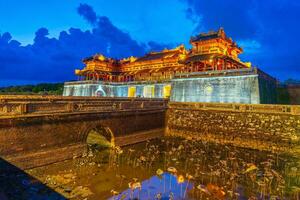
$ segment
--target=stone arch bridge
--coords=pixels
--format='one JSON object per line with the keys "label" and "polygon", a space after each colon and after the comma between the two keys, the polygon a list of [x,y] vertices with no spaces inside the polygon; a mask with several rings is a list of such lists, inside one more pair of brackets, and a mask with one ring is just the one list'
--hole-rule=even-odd
{"label": "stone arch bridge", "polygon": [[0,156],[6,160],[19,167],[24,169],[43,165],[71,158],[82,154],[87,145],[86,141],[89,131],[100,127],[108,132],[113,143],[120,146],[139,142],[161,136],[163,134],[165,125],[165,116],[168,100],[160,99],[101,98],[97,97],[68,97],[46,96],[0,96]]}

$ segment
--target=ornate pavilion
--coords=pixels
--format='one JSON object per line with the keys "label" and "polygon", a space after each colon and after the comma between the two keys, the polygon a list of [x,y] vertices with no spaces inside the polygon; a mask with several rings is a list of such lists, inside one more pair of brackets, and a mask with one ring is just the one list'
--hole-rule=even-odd
{"label": "ornate pavilion", "polygon": [[207,71],[238,69],[248,68],[251,66],[250,63],[241,62],[238,56],[243,50],[227,36],[222,28],[215,32],[203,33],[195,37],[191,38],[192,49],[189,51],[182,45],[170,50],[167,49],[160,52],[151,52],[140,58],[132,57],[126,58],[119,60],[104,57],[102,54],[97,54],[91,57],[84,59],[83,61],[86,66],[83,70],[76,70],[75,72],[80,78],[80,80],[84,80],[107,81],[118,82],[137,81],[168,80],[172,79],[176,73],[200,72]]}
{"label": "ornate pavilion", "polygon": [[[118,60],[106,57],[101,54],[97,54],[83,60],[85,67],[81,70],[74,70],[79,80],[76,82],[69,82],[65,83],[64,95],[69,96],[101,96],[124,97],[159,97],[170,98],[175,101],[189,101],[222,102],[257,103],[264,103],[263,97],[267,91],[276,87],[276,80],[256,68],[253,68],[249,62],[242,62],[238,57],[243,51],[231,38],[227,37],[223,29],[221,28],[217,31],[213,31],[206,33],[202,33],[190,39],[192,47],[189,51],[182,45],[170,50],[166,49],[160,52],[151,52],[142,57],[131,57]],[[231,91],[231,95],[225,94]]]}

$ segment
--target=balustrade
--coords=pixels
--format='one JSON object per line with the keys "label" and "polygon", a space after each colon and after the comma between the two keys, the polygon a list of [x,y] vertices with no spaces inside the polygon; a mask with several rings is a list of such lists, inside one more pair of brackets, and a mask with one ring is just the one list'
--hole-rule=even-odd
{"label": "balustrade", "polygon": [[249,104],[227,103],[192,103],[174,102],[170,102],[167,106],[171,109],[181,109],[202,110],[215,110],[220,111],[241,112],[251,112],[264,113],[268,114],[269,113],[297,115],[300,115],[300,106],[294,105],[284,105],[262,104]]}
{"label": "balustrade", "polygon": [[112,112],[132,110],[162,109],[165,109],[167,106],[167,100],[159,99],[149,99],[145,98],[141,99],[123,98],[110,98],[88,97],[81,98],[79,97],[64,97],[48,96],[44,97],[40,96],[0,96],[0,117],[6,116],[33,115],[46,114],[61,113],[65,113],[98,112]]}

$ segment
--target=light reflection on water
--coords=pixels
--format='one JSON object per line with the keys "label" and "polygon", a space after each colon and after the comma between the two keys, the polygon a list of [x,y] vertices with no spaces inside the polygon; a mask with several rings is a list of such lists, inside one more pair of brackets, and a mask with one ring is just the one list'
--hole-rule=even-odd
{"label": "light reflection on water", "polygon": [[75,200],[79,199],[100,200],[104,199],[127,200],[131,199],[150,200],[160,199],[164,200],[181,199],[196,200],[202,199],[225,200],[263,200],[267,199],[274,200],[282,199],[295,200],[300,199],[300,157],[296,156],[266,152],[210,143],[201,141],[185,140],[178,138],[171,138],[167,137],[124,147],[104,150],[92,148],[82,157],[31,170],[30,174],[45,183],[59,193],[69,199]]}
{"label": "light reflection on water", "polygon": [[[119,171],[126,165],[132,167],[132,170],[139,170],[144,169],[153,176],[146,180],[141,178],[141,189],[132,190],[127,189],[114,199],[131,199],[135,198],[142,199],[172,199],[168,195],[174,196],[173,199],[269,199],[298,199],[300,194],[299,159],[289,155],[277,154],[272,153],[220,145],[198,141],[189,141],[177,138],[166,138],[161,140],[157,140],[124,148],[121,154],[116,155],[110,162],[112,167]],[[164,177],[160,179],[155,175],[156,169],[161,169],[166,173],[171,165],[179,171],[173,174],[164,173]],[[177,179],[180,174],[184,175],[185,183],[179,184]],[[189,183],[186,190],[187,178],[186,174],[191,174],[193,178]],[[160,194],[162,198],[154,198]]]}
{"label": "light reflection on water", "polygon": [[163,200],[165,199],[170,200],[168,199],[172,198],[175,200],[183,199],[187,199],[188,197],[188,191],[190,191],[193,187],[193,183],[186,181],[182,183],[178,183],[178,177],[169,173],[164,173],[160,177],[156,176],[152,176],[152,177],[146,180],[141,183],[141,189],[138,189],[138,188],[134,190],[128,189],[113,197],[109,199],[112,200],[117,200],[121,199],[125,200],[136,199],[157,199],[161,198]]}

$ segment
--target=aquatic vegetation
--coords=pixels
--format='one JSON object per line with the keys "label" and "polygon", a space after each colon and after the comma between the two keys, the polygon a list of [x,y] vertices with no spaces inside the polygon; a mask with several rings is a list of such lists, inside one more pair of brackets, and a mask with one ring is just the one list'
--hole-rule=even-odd
{"label": "aquatic vegetation", "polygon": [[195,188],[199,191],[200,195],[198,197],[198,193],[196,193],[196,198],[198,198],[202,199],[203,195],[205,195],[210,196],[211,194],[206,187],[207,186],[205,186],[201,184],[199,185]]}
{"label": "aquatic vegetation", "polygon": [[162,176],[163,172],[164,174],[163,170],[159,169],[156,171],[156,173],[159,177]]}
{"label": "aquatic vegetation", "polygon": [[[190,181],[200,183],[190,195],[198,197],[203,195],[210,196],[220,199],[228,198],[237,199],[240,195],[238,187],[244,187],[246,196],[255,198],[256,190],[259,194],[258,198],[263,198],[267,196],[283,196],[286,190],[285,180],[280,171],[280,167],[285,166],[278,154],[275,155],[263,152],[258,152],[268,155],[257,157],[256,152],[246,151],[228,146],[224,146],[222,150],[214,145],[206,142],[196,141],[182,140],[177,143],[173,141],[165,140],[163,149],[159,154],[155,154],[155,160],[152,160],[152,163],[159,162],[160,157],[163,162],[161,167],[171,174],[176,176],[179,170],[188,174],[186,176],[187,183],[184,192],[180,192],[180,196],[186,197],[188,191],[187,189]],[[153,154],[158,146],[147,144],[152,148],[148,148],[149,154]],[[172,189],[172,178],[170,175],[169,185],[169,189]],[[294,167],[291,171],[294,176],[297,171]],[[182,177],[178,175],[177,179],[179,184]],[[165,167],[173,163],[176,167]]]}
{"label": "aquatic vegetation", "polygon": [[113,195],[113,200],[115,200],[115,196],[119,194],[120,193],[114,190],[111,190],[111,194]]}
{"label": "aquatic vegetation", "polygon": [[[110,184],[104,193],[112,200],[120,199],[127,200],[135,198],[146,199],[241,199],[299,199],[300,189],[300,165],[299,158],[289,155],[238,148],[228,145],[224,146],[198,140],[167,137],[166,138],[158,139],[121,148],[116,146],[106,150],[106,156],[98,156],[102,153],[93,150],[92,154],[88,151],[81,158],[74,158],[75,168],[73,168],[79,174],[85,174],[88,168],[92,168],[94,173],[101,181],[95,180],[92,184]],[[74,179],[70,179],[66,184],[72,183]],[[102,180],[100,176],[105,176],[106,178]],[[94,193],[97,194],[94,190],[90,190]]]}
{"label": "aquatic vegetation", "polygon": [[246,173],[250,172],[254,170],[257,170],[259,168],[255,167],[257,166],[252,163],[251,163],[246,165],[248,165],[248,167],[245,171],[244,173]]}
{"label": "aquatic vegetation", "polygon": [[169,172],[175,174],[177,173],[177,171],[175,167],[168,167],[167,170]]}
{"label": "aquatic vegetation", "polygon": [[120,188],[122,185],[125,178],[126,180],[126,176],[124,175],[120,175],[121,180],[120,181]]}
{"label": "aquatic vegetation", "polygon": [[[132,198],[134,198],[133,195],[134,191],[137,189],[140,191],[142,187],[140,182],[136,181],[138,180],[137,178],[133,178],[133,182],[129,182],[128,185],[131,191],[130,196],[130,198],[134,199]],[[139,198],[139,192],[138,194],[138,200]]]}
{"label": "aquatic vegetation", "polygon": [[189,184],[189,182],[193,179],[195,178],[191,175],[187,173],[186,175],[187,181],[188,179],[184,193],[183,198],[185,198]]}
{"label": "aquatic vegetation", "polygon": [[183,176],[181,175],[180,174],[177,178],[177,182],[180,186],[180,197],[184,196],[182,194],[182,183],[184,183],[184,181],[185,181]]}

